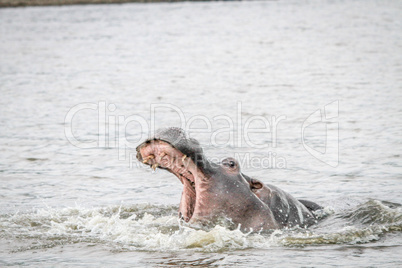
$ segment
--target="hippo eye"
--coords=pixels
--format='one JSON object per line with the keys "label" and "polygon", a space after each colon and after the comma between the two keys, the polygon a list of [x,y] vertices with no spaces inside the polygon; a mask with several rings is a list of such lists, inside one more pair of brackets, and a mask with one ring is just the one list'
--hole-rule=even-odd
{"label": "hippo eye", "polygon": [[229,161],[221,163],[225,166],[232,168],[234,168],[236,164],[235,163],[234,161]]}
{"label": "hippo eye", "polygon": [[234,159],[230,158],[226,159],[222,161],[222,165],[227,167],[233,169],[237,167],[237,163]]}

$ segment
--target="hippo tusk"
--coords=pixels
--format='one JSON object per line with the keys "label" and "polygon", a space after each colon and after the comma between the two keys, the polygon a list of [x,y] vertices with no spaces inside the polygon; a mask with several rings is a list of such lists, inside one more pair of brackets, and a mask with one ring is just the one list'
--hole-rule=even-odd
{"label": "hippo tusk", "polygon": [[154,155],[150,155],[146,157],[145,157],[143,161],[144,164],[148,162],[148,160],[153,159],[156,157]]}

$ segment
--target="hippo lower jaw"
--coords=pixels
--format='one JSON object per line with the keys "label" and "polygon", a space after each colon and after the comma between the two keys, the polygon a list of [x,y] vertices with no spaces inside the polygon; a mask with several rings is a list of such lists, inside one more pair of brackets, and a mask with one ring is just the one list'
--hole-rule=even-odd
{"label": "hippo lower jaw", "polygon": [[206,179],[204,175],[189,157],[188,157],[169,143],[159,140],[149,140],[138,147],[137,159],[150,166],[154,169],[158,167],[169,171],[179,178],[183,185],[183,190],[179,208],[179,215],[184,221],[189,222],[193,216],[196,205],[202,197],[196,192],[199,187],[200,181],[205,181]]}

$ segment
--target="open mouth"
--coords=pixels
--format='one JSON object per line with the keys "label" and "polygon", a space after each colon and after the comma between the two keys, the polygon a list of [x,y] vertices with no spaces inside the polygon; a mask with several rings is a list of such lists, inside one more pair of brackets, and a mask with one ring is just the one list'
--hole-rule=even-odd
{"label": "open mouth", "polygon": [[137,147],[137,159],[143,163],[151,166],[152,169],[160,168],[165,169],[177,176],[183,185],[183,191],[180,203],[179,211],[179,215],[184,221],[188,222],[191,218],[194,212],[197,196],[196,186],[197,176],[201,173],[190,157],[187,156],[167,142],[160,140],[149,140]]}

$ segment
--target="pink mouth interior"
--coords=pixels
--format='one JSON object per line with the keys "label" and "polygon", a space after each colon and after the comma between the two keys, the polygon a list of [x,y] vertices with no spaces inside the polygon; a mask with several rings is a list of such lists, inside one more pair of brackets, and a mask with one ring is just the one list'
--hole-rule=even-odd
{"label": "pink mouth interior", "polygon": [[187,223],[190,220],[194,212],[196,201],[196,182],[197,168],[191,159],[168,143],[160,140],[151,140],[140,147],[139,152],[141,156],[140,160],[145,164],[149,165],[154,169],[158,167],[166,169],[170,172],[177,176],[183,185],[183,191],[179,209],[180,215]]}

